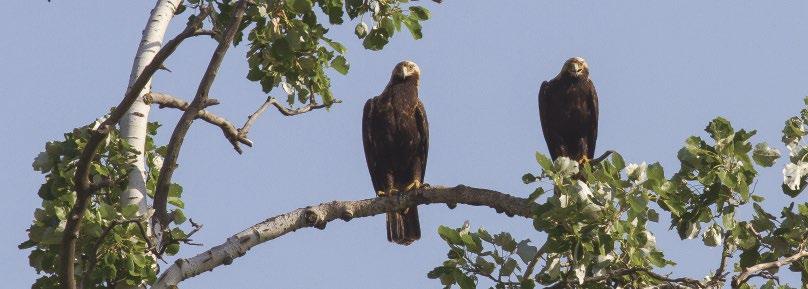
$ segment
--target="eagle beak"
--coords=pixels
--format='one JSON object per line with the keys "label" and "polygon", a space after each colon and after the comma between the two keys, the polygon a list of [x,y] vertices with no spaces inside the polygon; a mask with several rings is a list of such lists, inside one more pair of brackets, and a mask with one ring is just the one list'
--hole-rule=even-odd
{"label": "eagle beak", "polygon": [[403,66],[402,69],[402,75],[405,77],[410,77],[408,76],[412,75],[412,70],[407,66]]}

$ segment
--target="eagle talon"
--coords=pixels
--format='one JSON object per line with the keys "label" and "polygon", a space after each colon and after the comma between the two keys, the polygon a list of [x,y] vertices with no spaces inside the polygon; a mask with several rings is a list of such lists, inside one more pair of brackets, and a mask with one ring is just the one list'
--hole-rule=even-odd
{"label": "eagle talon", "polygon": [[588,156],[583,156],[580,160],[579,162],[582,164],[585,164],[590,162],[590,158],[589,160]]}
{"label": "eagle talon", "polygon": [[384,197],[388,195],[385,191],[380,191],[382,190],[376,192],[376,193],[378,197]]}
{"label": "eagle talon", "polygon": [[421,188],[422,186],[421,182],[418,180],[414,180],[413,182],[406,187],[405,191],[409,191]]}

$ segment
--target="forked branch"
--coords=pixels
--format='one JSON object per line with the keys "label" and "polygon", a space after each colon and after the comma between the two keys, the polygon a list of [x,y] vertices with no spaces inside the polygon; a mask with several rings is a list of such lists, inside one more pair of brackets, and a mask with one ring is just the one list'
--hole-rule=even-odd
{"label": "forked branch", "polygon": [[[253,142],[244,135],[241,135],[238,129],[230,121],[207,110],[200,110],[198,114],[199,118],[211,124],[218,126],[222,131],[224,135],[233,146],[236,151],[240,154],[243,152],[239,145],[239,143],[252,147]],[[184,111],[188,109],[189,103],[181,99],[167,94],[152,92],[143,97],[145,102],[158,104],[160,108],[168,107],[171,108],[175,108]]]}

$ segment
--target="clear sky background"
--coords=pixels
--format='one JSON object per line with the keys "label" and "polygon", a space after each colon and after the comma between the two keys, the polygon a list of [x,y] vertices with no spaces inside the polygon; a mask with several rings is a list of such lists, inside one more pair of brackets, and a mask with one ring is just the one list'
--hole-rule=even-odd
{"label": "clear sky background", "polygon": [[[326,201],[360,199],[374,196],[362,151],[360,128],[363,101],[382,90],[395,63],[408,58],[418,63],[422,71],[420,94],[430,118],[431,142],[426,182],[444,185],[466,184],[526,196],[533,190],[520,182],[522,173],[538,170],[533,153],[547,150],[538,123],[537,94],[540,82],[554,77],[568,57],[585,56],[600,98],[600,131],[597,150],[618,149],[629,162],[662,161],[668,175],[679,168],[675,155],[687,136],[699,133],[714,116],[728,117],[736,128],[759,129],[754,141],[765,140],[785,151],[779,140],[784,119],[797,113],[808,90],[808,2],[694,1],[515,1],[447,0],[441,6],[425,1],[434,18],[424,23],[424,39],[416,41],[403,31],[381,52],[366,51],[352,33],[354,23],[332,29],[331,36],[348,45],[351,69],[347,77],[331,72],[334,94],[344,102],[334,108],[289,118],[270,110],[254,125],[250,136],[256,146],[236,155],[217,127],[197,121],[186,139],[175,180],[185,187],[186,214],[206,226],[194,238],[205,247],[184,247],[179,255],[187,258],[223,241],[232,234],[269,217],[301,207]],[[15,249],[25,239],[34,209],[40,205],[36,192],[44,177],[32,170],[31,163],[46,141],[61,138],[64,132],[93,120],[119,101],[126,87],[132,60],[153,1],[8,1],[0,11],[0,92],[0,149],[0,168],[7,198],[0,206],[3,217],[0,239],[0,268],[5,288],[28,288],[37,276],[27,264],[28,252]],[[420,207],[423,239],[406,248],[386,242],[383,216],[330,223],[325,231],[305,229],[256,247],[233,264],[184,282],[182,288],[433,288],[440,284],[425,274],[445,258],[446,247],[435,232],[438,225],[460,226],[465,220],[493,231],[507,230],[522,238],[541,239],[527,219],[509,218],[488,208],[432,206]],[[229,52],[210,94],[223,103],[211,109],[240,125],[265,98],[258,85],[245,79],[247,69],[243,45]],[[215,45],[212,40],[201,38],[185,42],[167,62],[173,73],[158,72],[153,89],[190,100]],[[720,248],[705,249],[700,240],[680,242],[665,220],[654,228],[659,246],[680,266],[673,270],[699,279],[717,267]],[[768,208],[776,210],[791,201],[780,192],[782,162],[762,172],[756,192],[767,197]],[[164,124],[157,141],[166,144],[180,111],[152,109],[152,119]],[[177,33],[185,23],[184,17],[174,22],[168,37]],[[785,280],[799,280],[791,273]]]}

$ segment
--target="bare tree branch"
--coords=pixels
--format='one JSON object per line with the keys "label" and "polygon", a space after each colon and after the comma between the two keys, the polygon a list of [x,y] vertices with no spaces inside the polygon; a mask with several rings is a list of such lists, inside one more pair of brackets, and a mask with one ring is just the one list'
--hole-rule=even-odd
{"label": "bare tree branch", "polygon": [[[292,116],[302,114],[310,111],[327,107],[327,105],[322,104],[318,105],[314,101],[300,108],[296,109],[286,108],[279,102],[275,98],[270,96],[253,114],[249,115],[247,120],[244,125],[239,131],[239,136],[244,138],[248,134],[250,129],[259,116],[265,112],[270,106],[275,106],[282,115],[286,116]],[[342,102],[336,99],[333,103],[340,103]]]}
{"label": "bare tree branch", "polygon": [[[241,135],[239,130],[230,121],[211,112],[206,110],[200,110],[198,116],[201,119],[209,123],[220,127],[224,135],[234,148],[239,154],[244,153],[238,144],[241,143],[251,147],[253,146],[253,142],[244,135]],[[157,103],[161,109],[166,107],[175,108],[184,111],[188,109],[189,103],[183,100],[167,94],[151,92],[144,97],[144,100],[148,103]]]}
{"label": "bare tree branch", "polygon": [[771,269],[778,268],[788,265],[804,257],[808,256],[808,250],[802,249],[797,253],[791,256],[778,260],[770,262],[762,263],[755,265],[742,269],[741,273],[733,278],[732,284],[732,288],[738,288],[745,283],[751,278],[755,276],[762,276],[757,274],[763,271]]}
{"label": "bare tree branch", "polygon": [[[223,37],[219,42],[213,54],[206,70],[201,80],[194,98],[185,111],[176,125],[169,142],[164,162],[160,170],[155,193],[153,207],[155,211],[154,217],[156,221],[152,223],[160,225],[155,227],[155,231],[159,232],[165,229],[170,220],[166,210],[167,204],[168,193],[172,177],[176,166],[179,153],[185,137],[193,122],[208,103],[208,95],[213,82],[224,57],[234,38],[238,31],[247,6],[247,0],[240,0],[236,5],[232,12],[231,21]],[[163,234],[157,233],[158,239]]]}
{"label": "bare tree branch", "polygon": [[718,268],[710,279],[707,285],[719,285],[719,283],[724,283],[726,274],[725,275],[726,265],[728,260],[731,256],[731,236],[730,232],[726,232],[723,237],[723,243],[721,259]]}
{"label": "bare tree branch", "polygon": [[538,209],[538,205],[523,198],[516,197],[496,191],[459,185],[455,187],[433,187],[416,190],[393,197],[381,197],[356,201],[334,201],[299,209],[270,218],[230,237],[224,243],[194,257],[186,259],[179,259],[160,276],[152,289],[171,288],[184,280],[223,265],[228,265],[253,247],[300,229],[310,227],[324,229],[327,223],[339,219],[348,221],[354,218],[367,217],[397,210],[415,205],[435,204],[439,203],[446,204],[451,208],[459,204],[490,207],[509,216],[517,216],[531,218]]}
{"label": "bare tree branch", "polygon": [[124,97],[111,114],[97,129],[90,131],[91,135],[77,163],[74,178],[77,195],[77,200],[69,214],[62,239],[60,251],[60,270],[59,275],[62,288],[69,289],[75,289],[76,285],[74,264],[75,260],[76,241],[78,237],[81,223],[90,198],[94,192],[90,177],[90,170],[91,162],[95,157],[100,143],[105,139],[112,127],[116,124],[135,101],[152,76],[162,64],[176,49],[182,41],[192,36],[201,26],[202,22],[207,16],[210,10],[202,9],[199,16],[193,21],[178,35],[163,46],[133,84],[129,87]]}

